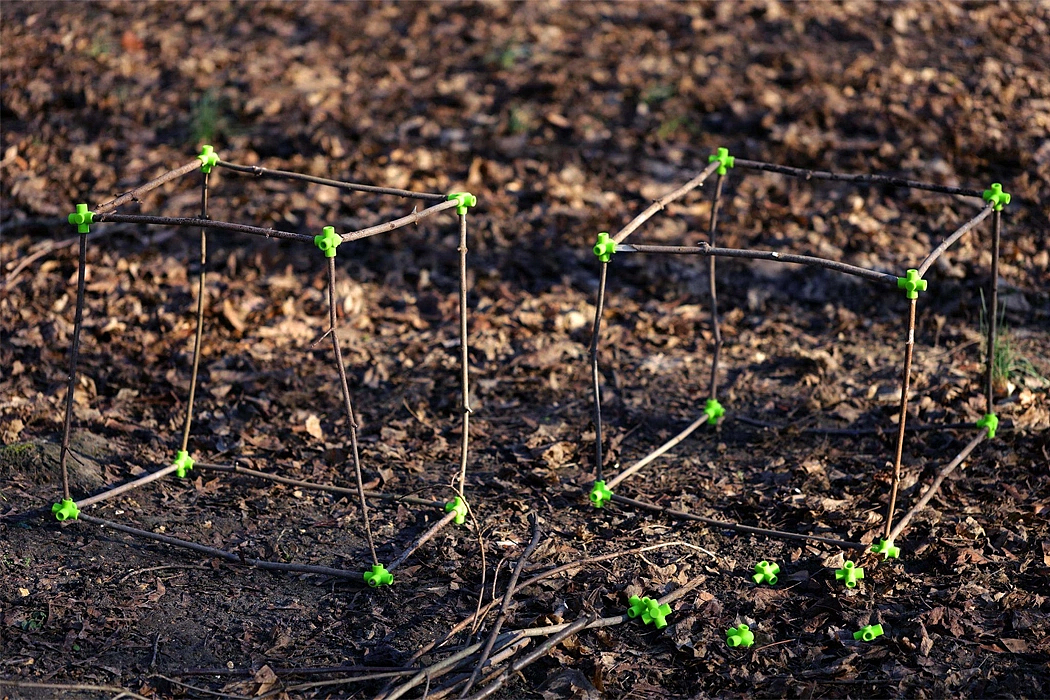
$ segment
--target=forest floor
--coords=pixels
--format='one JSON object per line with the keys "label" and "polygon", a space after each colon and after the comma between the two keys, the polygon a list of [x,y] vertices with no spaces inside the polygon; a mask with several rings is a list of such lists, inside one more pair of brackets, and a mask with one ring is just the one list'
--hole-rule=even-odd
{"label": "forest floor", "polygon": [[[623,614],[632,595],[661,596],[686,586],[662,631],[635,621],[576,634],[512,677],[496,697],[1050,697],[1050,292],[1050,48],[1047,4],[731,3],[209,4],[21,3],[4,5],[0,255],[0,698],[54,697],[60,684],[62,697],[114,697],[122,687],[145,697],[375,697],[387,681],[310,685],[382,668],[433,664],[470,640],[467,630],[416,662],[411,656],[503,591],[539,517],[541,539],[522,576],[594,556],[664,543],[668,546],[578,567],[518,591],[506,630]],[[427,192],[473,191],[480,203],[469,215],[469,335],[472,409],[467,496],[481,529],[485,566],[475,526],[448,526],[397,570],[394,585],[377,589],[335,576],[266,572],[98,526],[23,515],[61,497],[57,467],[76,294],[77,233],[64,219],[78,201],[94,206],[190,160],[207,142],[226,160]],[[1000,297],[1004,334],[999,434],[979,445],[899,538],[896,561],[823,543],[763,538],[615,503],[596,510],[585,495],[595,475],[589,347],[599,266],[590,249],[598,231],[616,231],[655,199],[695,176],[718,146],[742,158],[845,172],[876,172],[979,189],[1000,181],[1013,198],[1003,213]],[[719,520],[867,543],[881,537],[891,477],[908,305],[902,293],[824,270],[720,260],[716,269],[723,337],[718,396],[728,413],[616,488],[617,493]],[[237,465],[318,483],[354,486],[347,427],[329,343],[325,261],[313,246],[213,232],[208,241],[206,325],[190,453],[200,462]],[[366,488],[445,502],[459,465],[458,223],[444,212],[416,226],[340,247],[337,292],[345,363],[359,423]],[[74,408],[72,495],[78,499],[169,464],[178,448],[189,387],[199,267],[197,230],[112,224],[94,226],[88,245],[87,295]],[[707,400],[712,337],[707,259],[615,255],[600,346],[606,474],[618,473],[693,422]],[[979,200],[880,186],[799,180],[736,168],[728,172],[718,223],[719,245],[812,254],[901,275],[981,208]],[[261,559],[363,571],[370,561],[356,498],[199,468],[83,510],[85,514]],[[991,225],[984,222],[934,264],[918,306],[909,424],[972,424],[984,414],[982,309],[989,282]],[[315,235],[326,225],[349,231],[411,212],[411,201],[256,179],[218,168],[211,176],[211,218]],[[906,512],[978,430],[968,427],[907,433],[899,505]],[[712,188],[705,186],[659,213],[629,241],[689,245],[706,239]],[[443,513],[438,507],[374,500],[370,511],[380,560],[389,562]],[[199,211],[200,175],[188,175],[120,211],[187,216]],[[756,586],[749,577],[759,559],[780,564],[777,586]],[[752,648],[728,648],[725,629],[746,622],[756,634]],[[834,581],[845,555],[866,570],[854,590]],[[879,622],[886,635],[866,644],[853,631]]]}

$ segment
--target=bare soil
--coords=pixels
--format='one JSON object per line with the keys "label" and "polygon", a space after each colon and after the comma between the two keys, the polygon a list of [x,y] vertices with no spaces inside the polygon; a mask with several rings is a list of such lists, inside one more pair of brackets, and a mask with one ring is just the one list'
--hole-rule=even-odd
{"label": "bare soil", "polygon": [[[702,577],[658,632],[636,621],[575,636],[510,680],[501,697],[1050,697],[1050,408],[1050,250],[1050,12],[1044,3],[643,3],[329,4],[7,3],[2,21],[0,471],[0,681],[119,686],[149,698],[239,696],[353,674],[333,666],[397,667],[474,611],[479,595],[500,597],[538,514],[544,536],[526,572],[664,540],[692,543],[584,567],[522,590],[507,629],[624,613],[629,595],[659,596]],[[470,334],[473,417],[467,494],[484,532],[486,587],[476,533],[447,527],[379,589],[333,577],[264,572],[79,522],[14,517],[58,500],[57,464],[75,299],[76,233],[63,219],[78,201],[95,205],[191,159],[208,142],[227,160],[435,193],[470,189],[481,202],[470,218]],[[598,274],[590,244],[699,171],[719,145],[744,158],[846,172],[878,172],[981,189],[999,181],[1014,198],[1004,213],[1000,294],[1013,368],[996,408],[1004,427],[956,472],[901,538],[899,561],[860,555],[866,578],[849,592],[833,580],[845,552],[832,546],[756,538],[615,505],[596,510],[585,499],[594,471],[588,348]],[[616,492],[722,520],[868,542],[882,534],[904,346],[905,299],[829,272],[733,261],[717,264],[723,347],[720,397],[729,414],[618,488]],[[191,451],[200,461],[242,465],[315,482],[353,485],[346,425],[326,331],[325,267],[312,247],[215,233],[209,237],[206,330]],[[344,356],[360,421],[367,488],[445,501],[459,463],[456,221],[444,213],[418,226],[341,247],[338,262]],[[89,241],[89,279],[75,407],[73,494],[79,498],[168,464],[178,446],[188,392],[198,268],[197,231],[109,224]],[[622,255],[613,260],[601,350],[608,474],[645,455],[697,418],[706,399],[712,337],[706,261]],[[979,209],[970,199],[730,170],[719,220],[719,244],[812,254],[901,274]],[[363,571],[369,557],[355,499],[198,469],[190,480],[165,479],[85,512],[253,557]],[[991,265],[989,224],[963,238],[931,270],[919,304],[910,421],[918,426],[974,422],[984,413],[981,308]],[[408,213],[412,203],[215,171],[211,217],[305,233],[355,229]],[[910,432],[904,448],[900,506],[907,510],[976,429]],[[685,244],[706,239],[709,187],[669,207],[631,240]],[[375,502],[374,525],[381,560],[389,561],[443,513],[423,506]],[[190,216],[198,209],[199,176],[187,176],[122,211]],[[384,681],[290,690],[289,697],[374,697]],[[0,685],[0,697],[113,697],[113,692]],[[748,575],[762,558],[782,566],[777,587],[755,587]],[[744,621],[757,633],[749,650],[727,648],[724,630]],[[872,643],[854,642],[852,631],[879,622],[887,633]]]}

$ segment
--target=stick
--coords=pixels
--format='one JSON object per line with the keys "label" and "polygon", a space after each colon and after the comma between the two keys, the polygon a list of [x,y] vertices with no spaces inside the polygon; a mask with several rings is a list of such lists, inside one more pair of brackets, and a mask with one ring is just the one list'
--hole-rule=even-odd
{"label": "stick", "polygon": [[[185,415],[184,426],[180,450],[186,453],[192,424],[193,410],[197,384],[202,341],[206,287],[207,236],[205,228],[200,228],[200,263],[197,310],[190,388]],[[210,172],[204,172],[202,181],[201,202],[201,219],[208,219],[208,191]]]}
{"label": "stick", "polygon": [[[711,369],[709,397],[717,400],[717,375],[721,349],[723,343],[720,330],[717,306],[716,265],[716,256],[709,256],[709,290],[711,301],[711,318],[713,333],[713,353]],[[723,174],[718,174],[713,198],[709,228],[709,244],[713,249],[716,245],[716,236],[717,217],[723,186],[724,178]]]}
{"label": "stick", "polygon": [[416,551],[456,517],[457,513],[451,510],[425,532],[386,568],[391,572],[403,563]]}
{"label": "stick", "polygon": [[902,380],[902,390],[899,413],[897,437],[893,467],[891,487],[885,525],[885,537],[889,542],[889,536],[891,531],[896,499],[899,487],[902,457],[907,417],[908,396],[910,388],[910,374],[913,355],[917,298],[909,300],[909,306],[904,366]]}
{"label": "stick", "polygon": [[649,454],[636,462],[618,475],[609,480],[607,488],[612,489],[618,484],[667,452],[681,442],[709,419],[708,415],[704,413],[677,435]]}
{"label": "stick", "polygon": [[234,172],[278,179],[284,179],[304,181],[333,187],[346,190],[398,196],[405,198],[412,198],[424,200],[446,200],[447,196],[443,194],[423,193],[406,190],[354,183],[324,178],[293,172],[266,168],[259,166],[250,166],[240,165],[220,160],[216,165]]}
{"label": "stick", "polygon": [[695,246],[676,246],[633,244],[618,245],[615,252],[676,254],[763,260],[819,267],[868,279],[876,282],[891,283],[896,288],[898,276],[819,257],[750,249],[722,248],[715,248],[702,241]]}
{"label": "stick", "polygon": [[467,318],[467,218],[465,213],[459,217],[460,221],[459,260],[459,300],[461,384],[462,419],[462,430],[460,452],[459,491],[465,493],[465,481],[466,477],[469,442],[469,417],[473,412],[469,404],[469,358]]}
{"label": "stick", "polygon": [[656,201],[619,231],[613,238],[614,243],[620,243],[644,223],[668,204],[680,198],[697,187],[702,186],[703,182],[720,167],[720,163],[716,161],[709,165],[691,180],[675,190],[665,195]]}
{"label": "stick", "polygon": [[950,186],[940,185],[890,176],[871,174],[840,174],[827,171],[811,170],[737,158],[734,165],[738,167],[784,174],[808,180],[812,179],[855,182],[873,184],[885,184],[948,194],[954,194],[982,198],[982,191]]}
{"label": "stick", "polygon": [[67,391],[60,458],[60,468],[62,476],[63,499],[71,499],[68,471],[68,465],[69,443],[71,435],[73,405],[76,380],[76,374],[85,298],[87,241],[83,234],[80,238],[79,248],[77,294],[73,334],[70,355],[70,367],[67,383]]}
{"label": "stick", "polygon": [[223,550],[169,536],[143,530],[81,513],[77,520],[110,528],[136,536],[191,550],[230,562],[274,571],[293,572],[327,575],[362,583],[361,573],[321,566],[274,562],[245,557]]}
{"label": "stick", "polygon": [[759,535],[776,538],[819,542],[844,548],[859,549],[866,549],[868,545],[819,536],[781,531],[747,526],[725,521],[718,520],[668,508],[638,500],[617,495],[613,495],[612,500],[648,510],[659,512],[678,518],[700,522],[713,526],[743,533]]}
{"label": "stick", "polygon": [[372,236],[377,234],[389,232],[416,222],[429,216],[458,206],[458,202],[454,200],[449,200],[436,205],[394,220],[356,231],[340,235],[344,243]]}
{"label": "stick", "polygon": [[357,436],[357,425],[353,412],[350,393],[337,334],[337,317],[335,293],[336,279],[335,256],[327,258],[329,283],[328,290],[330,317],[330,331],[347,420],[350,435],[355,473],[361,511],[369,548],[374,565],[379,565],[372,533],[364,490],[362,472]]}
{"label": "stick", "polygon": [[178,465],[172,464],[155,472],[150,473],[131,481],[112,488],[90,497],[77,501],[76,504],[78,508],[84,508],[115,497],[122,494],[158,480],[174,472],[178,469]]}
{"label": "stick", "polygon": [[153,225],[162,225],[184,227],[200,227],[210,230],[220,230],[260,236],[268,238],[274,238],[313,242],[314,237],[309,235],[289,232],[274,229],[192,217],[167,217],[140,215],[102,214],[95,217],[94,223],[117,222]]}
{"label": "stick", "polygon": [[953,244],[960,238],[974,228],[994,211],[994,203],[989,203],[976,215],[947,238],[936,248],[928,255],[918,268],[918,274],[921,278],[933,263]]}
{"label": "stick", "polygon": [[994,389],[993,385],[994,371],[994,361],[996,353],[997,337],[998,291],[999,263],[1001,228],[1001,211],[993,211],[992,258],[990,288],[990,311],[988,317],[988,326],[986,359],[987,369],[986,413],[994,414]]}
{"label": "stick", "polygon": [[939,490],[945,478],[951,474],[972,452],[986,437],[987,433],[982,431],[975,436],[951,462],[940,471],[934,481],[924,494],[908,513],[903,516],[887,537],[887,541],[894,541],[905,529],[916,514],[922,510]]}
{"label": "stick", "polygon": [[97,206],[93,212],[96,218],[132,201],[138,201],[140,196],[167,183],[201,167],[202,163],[199,159],[195,159],[189,163],[166,173],[112,200]]}
{"label": "stick", "polygon": [[595,445],[596,459],[595,468],[597,480],[603,480],[602,428],[601,415],[601,401],[600,378],[598,356],[601,320],[603,312],[607,278],[608,262],[602,262],[601,266],[590,349],[594,403],[593,420],[595,431]]}

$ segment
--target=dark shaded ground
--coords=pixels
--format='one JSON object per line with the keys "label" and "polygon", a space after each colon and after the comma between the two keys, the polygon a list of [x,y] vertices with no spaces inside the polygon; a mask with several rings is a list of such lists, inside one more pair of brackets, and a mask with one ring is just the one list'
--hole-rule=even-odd
{"label": "dark shaded ground", "polygon": [[[26,4],[4,5],[2,106],[3,342],[0,348],[0,514],[14,514],[55,501],[54,444],[59,438],[75,289],[74,229],[59,220],[80,200],[97,204],[191,158],[205,141],[226,159],[426,191],[473,190],[482,204],[471,216],[471,351],[475,416],[468,492],[485,529],[489,573],[528,542],[527,513],[539,513],[545,533],[533,570],[651,542],[683,539],[711,552],[671,548],[590,567],[523,591],[510,628],[622,612],[631,593],[658,595],[703,576],[660,633],[636,623],[580,634],[506,687],[505,697],[1050,696],[1050,556],[1047,387],[1050,182],[1050,14],[1044,4],[352,4]],[[581,491],[593,474],[587,352],[597,267],[589,248],[598,230],[615,230],[653,199],[694,175],[718,145],[742,157],[845,171],[875,171],[978,188],[998,180],[1015,198],[1005,213],[1001,289],[1015,371],[996,411],[1012,426],[976,452],[902,537],[903,559],[887,563],[863,556],[867,577],[850,593],[833,582],[838,549],[748,538],[618,508],[590,509]],[[327,678],[281,671],[346,664],[396,665],[474,610],[482,575],[476,538],[463,528],[444,531],[378,592],[339,580],[251,571],[99,529],[37,520],[0,523],[0,679],[121,685],[149,697],[202,696],[165,678],[233,695],[257,692],[253,674],[266,663],[291,683]],[[869,541],[879,533],[893,444],[889,436],[827,436],[798,428],[893,426],[903,348],[903,299],[830,274],[731,262],[718,264],[727,422],[700,432],[618,491],[727,520]],[[240,463],[316,481],[349,485],[348,442],[328,345],[310,345],[326,328],[325,274],[313,248],[217,234],[210,238],[207,329],[193,451],[201,460]],[[361,422],[366,481],[380,490],[448,499],[458,440],[455,222],[444,215],[424,225],[339,250],[346,361]],[[79,496],[167,464],[177,446],[189,379],[196,287],[196,232],[112,225],[93,241],[76,412]],[[610,471],[635,461],[692,421],[703,407],[710,358],[706,263],[627,256],[614,262],[602,353]],[[978,209],[971,200],[730,171],[719,242],[815,254],[900,273]],[[90,510],[93,514],[257,557],[362,569],[367,556],[354,502],[211,473],[189,482],[165,481]],[[929,424],[976,420],[983,412],[979,308],[990,262],[988,225],[956,245],[931,272],[919,309],[912,420]],[[405,203],[218,173],[213,179],[212,217],[314,234],[329,223],[344,231],[410,211]],[[906,509],[973,432],[915,433],[905,445],[902,502]],[[634,236],[639,241],[694,242],[706,228],[710,200],[699,190]],[[381,558],[389,560],[440,513],[386,504],[374,513]],[[196,175],[145,198],[141,211],[176,215],[196,211]],[[759,558],[781,563],[782,585],[757,590],[746,576]],[[725,647],[724,629],[748,621],[759,640],[748,652]],[[374,696],[377,685],[297,690],[304,697]],[[881,621],[888,634],[871,645],[852,642],[851,631]],[[50,697],[53,692],[0,687],[0,697]],[[734,415],[790,427],[757,429]]]}

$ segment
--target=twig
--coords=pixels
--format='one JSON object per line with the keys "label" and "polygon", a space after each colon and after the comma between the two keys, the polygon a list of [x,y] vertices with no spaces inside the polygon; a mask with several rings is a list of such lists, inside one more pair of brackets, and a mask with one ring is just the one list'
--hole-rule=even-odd
{"label": "twig", "polygon": [[596,460],[595,465],[596,479],[603,480],[603,474],[601,399],[600,376],[599,370],[598,355],[601,322],[603,311],[607,279],[608,263],[603,261],[600,268],[600,274],[590,348],[594,407],[593,412],[593,420],[595,432],[595,444]]}
{"label": "twig", "polygon": [[[194,404],[197,384],[203,332],[205,299],[207,294],[206,286],[207,238],[206,228],[200,228],[200,264],[196,324],[189,395],[187,403],[180,451],[187,451],[192,422]],[[204,172],[202,179],[201,202],[201,219],[208,219],[208,200],[210,172]]]}
{"label": "twig", "polygon": [[226,698],[233,700],[254,700],[249,696],[235,695],[222,692],[218,692],[192,685],[186,683],[161,674],[153,674],[153,677],[162,679],[167,682],[196,692],[215,697]]}
{"label": "twig", "polygon": [[533,532],[531,541],[522,554],[515,566],[508,584],[499,615],[491,631],[477,663],[460,696],[465,697],[475,682],[490,654],[501,629],[509,614],[510,606],[521,572],[539,542],[541,531],[537,517],[533,512],[530,517]]}
{"label": "twig", "polygon": [[[86,234],[79,234],[75,237],[56,242],[52,240],[45,240],[39,249],[19,260],[13,269],[5,277],[3,286],[5,290],[13,285],[24,269],[31,265],[37,260],[53,252],[73,245],[84,239],[93,240],[102,235],[103,231],[97,231]],[[56,220],[56,225],[67,223],[63,220]]]}
{"label": "twig", "polygon": [[200,227],[209,230],[217,230],[261,236],[267,238],[274,238],[295,240],[313,243],[314,236],[254,226],[194,217],[170,217],[139,215],[102,214],[95,217],[94,223],[118,222],[138,224],[161,225],[183,227]]}
{"label": "twig", "polygon": [[459,302],[461,383],[462,423],[461,431],[460,464],[458,487],[461,492],[465,492],[469,441],[469,417],[473,412],[469,403],[469,358],[467,316],[467,255],[468,251],[467,240],[467,214],[460,215],[459,262]]}
{"label": "twig", "polygon": [[718,520],[668,508],[638,500],[617,495],[613,495],[612,500],[648,510],[659,512],[678,518],[700,522],[713,526],[739,532],[777,538],[820,542],[845,548],[858,549],[865,549],[868,545],[819,536],[753,527],[725,521]]}
{"label": "twig", "polygon": [[456,517],[457,513],[454,511],[450,511],[437,521],[390,564],[386,568],[391,572],[402,564],[416,551]]}
{"label": "twig", "polygon": [[608,481],[607,486],[610,490],[630,476],[661,456],[684,440],[700,426],[709,420],[708,414],[704,413],[682,431],[657,449],[642,458]]}
{"label": "twig", "polygon": [[401,218],[349,233],[340,235],[344,243],[391,231],[409,225],[429,216],[458,206],[458,202],[454,200],[450,200],[412,213]]}
{"label": "twig", "polygon": [[443,194],[417,192],[406,190],[354,183],[319,177],[293,172],[266,168],[259,166],[250,166],[240,165],[220,160],[216,165],[234,172],[278,179],[298,180],[353,191],[392,195],[401,197],[435,201],[446,200],[447,196]]}
{"label": "twig", "polygon": [[155,472],[146,474],[139,478],[112,488],[90,497],[76,501],[77,508],[81,509],[112,498],[160,479],[172,473],[178,469],[178,465],[172,464]]}
{"label": "twig", "polygon": [[904,366],[902,378],[902,389],[898,419],[898,427],[890,493],[885,524],[885,538],[889,541],[892,528],[896,499],[899,488],[903,449],[907,416],[908,398],[910,387],[910,375],[913,355],[917,298],[909,299],[907,330]]}
{"label": "twig", "polygon": [[200,168],[202,164],[198,158],[189,163],[168,172],[138,187],[96,207],[93,211],[97,220],[99,215],[106,214],[131,201],[138,201],[141,196],[181,176]]}
{"label": "twig", "polygon": [[654,201],[651,205],[620,230],[613,238],[614,243],[620,243],[644,223],[668,204],[680,198],[697,187],[701,186],[706,179],[718,169],[720,163],[716,161],[710,164],[691,180],[675,190]]}
{"label": "twig", "polygon": [[[221,465],[198,462],[194,466],[207,470],[236,473],[298,487],[344,495],[358,496],[358,489],[353,489],[304,481],[259,471],[237,465]],[[385,500],[391,500],[439,508],[443,508],[445,503],[409,496],[402,496],[366,490],[365,493],[366,497]]]}
{"label": "twig", "polygon": [[822,180],[843,181],[873,184],[885,184],[948,194],[954,194],[980,198],[983,191],[950,186],[940,185],[890,176],[871,174],[843,174],[817,170],[812,170],[736,158],[735,167],[745,168],[783,174],[801,178],[805,180],[816,179]]}
{"label": "twig", "polygon": [[87,241],[85,237],[81,236],[79,246],[77,294],[72,343],[71,344],[69,372],[67,383],[67,391],[60,458],[60,468],[62,477],[63,499],[71,499],[68,471],[68,464],[69,444],[71,433],[73,405],[76,381],[76,373],[84,311],[86,274]]}
{"label": "twig", "polygon": [[922,277],[933,263],[953,244],[960,238],[974,228],[994,211],[994,203],[989,203],[976,215],[947,238],[930,253],[917,269],[919,277]]}
{"label": "twig", "polygon": [[[719,321],[717,302],[716,263],[716,256],[709,256],[709,289],[711,308],[711,318],[713,338],[713,344],[709,395],[709,399],[717,399],[718,380],[717,380],[720,356],[723,343]],[[716,246],[716,236],[717,218],[724,181],[724,177],[720,172],[716,179],[716,185],[712,200],[712,206],[709,227],[709,239],[708,243],[712,248]]]}
{"label": "twig", "polygon": [[[884,427],[860,428],[804,428],[798,431],[803,434],[855,436],[884,434],[897,431],[899,426],[882,426]],[[911,425],[906,426],[906,432],[921,432],[945,430],[967,429],[973,427],[973,422],[960,422],[956,423]],[[759,420],[741,415],[733,415],[730,419],[753,426],[782,431],[794,429],[793,425],[785,425]]]}
{"label": "twig", "polygon": [[897,276],[832,260],[811,256],[750,249],[718,248],[711,246],[705,242],[701,242],[694,246],[678,246],[635,244],[625,244],[617,246],[616,252],[637,253],[653,253],[691,255],[763,260],[818,267],[856,276],[878,282],[891,283],[896,288]]}
{"label": "twig", "polygon": [[227,551],[172,537],[139,529],[81,513],[77,520],[107,527],[136,536],[191,550],[231,562],[274,571],[295,572],[326,575],[350,580],[362,583],[361,573],[321,566],[274,562],[241,556]]}
{"label": "twig", "polygon": [[950,463],[941,469],[934,481],[913,508],[904,515],[889,534],[887,540],[894,541],[908,525],[915,515],[919,513],[939,490],[945,478],[955,470],[986,437],[987,433],[982,431],[976,435]]}
{"label": "twig", "polygon": [[986,371],[987,375],[986,392],[986,412],[990,414],[994,413],[994,371],[997,342],[998,288],[1001,228],[1001,211],[995,210],[993,216],[992,255],[990,287],[990,298],[988,318],[988,327],[986,351]]}
{"label": "twig", "polygon": [[0,686],[9,686],[18,688],[60,690],[70,692],[77,691],[119,693],[117,698],[128,697],[137,700],[149,700],[143,696],[121,687],[117,686],[86,684],[66,684],[19,681],[0,679]]}

